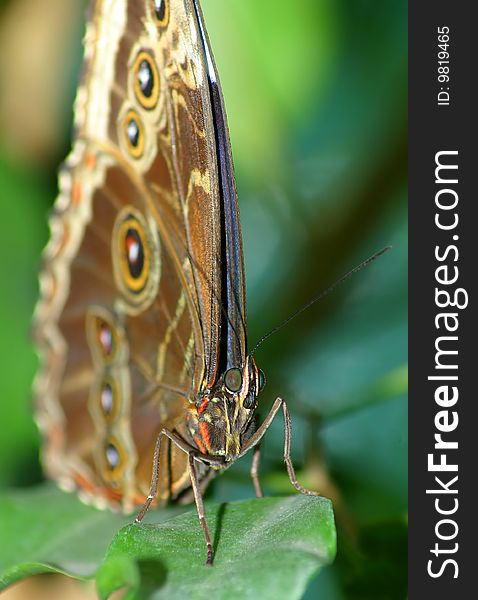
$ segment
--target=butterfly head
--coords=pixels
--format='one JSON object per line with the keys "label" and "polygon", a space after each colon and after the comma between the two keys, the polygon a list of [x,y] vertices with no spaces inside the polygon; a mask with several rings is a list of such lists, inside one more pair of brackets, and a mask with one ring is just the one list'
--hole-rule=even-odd
{"label": "butterfly head", "polygon": [[218,379],[213,387],[208,389],[197,398],[195,405],[189,416],[189,429],[194,442],[202,453],[211,456],[223,457],[226,462],[232,461],[239,453],[244,442],[254,432],[254,423],[253,418],[257,404],[258,395],[265,385],[265,378],[263,372],[257,367],[253,357],[248,356],[242,368],[236,367],[228,369]]}

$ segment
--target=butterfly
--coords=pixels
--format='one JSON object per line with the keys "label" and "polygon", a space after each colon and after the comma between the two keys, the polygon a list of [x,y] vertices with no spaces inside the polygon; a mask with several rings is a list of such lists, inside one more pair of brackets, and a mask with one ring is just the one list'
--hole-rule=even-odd
{"label": "butterfly", "polygon": [[75,138],[72,150],[59,174],[59,194],[50,220],[51,238],[44,252],[44,266],[40,278],[41,295],[35,312],[35,329],[42,363],[35,382],[36,419],[44,438],[42,456],[45,472],[65,489],[77,491],[82,499],[101,508],[141,509],[136,520],[141,521],[150,505],[193,496],[207,547],[207,564],[213,562],[213,549],[201,495],[210,479],[253,448],[251,475],[257,496],[263,495],[258,474],[261,439],[278,412],[283,411],[285,438],[284,458],[290,480],[299,492],[316,495],[298,484],[290,457],[291,423],[286,401],[278,398],[261,424],[256,421],[256,408],[266,380],[247,345],[244,262],[235,177],[221,87],[198,0],[95,0],[92,4],[85,37],[85,63],[75,105]]}

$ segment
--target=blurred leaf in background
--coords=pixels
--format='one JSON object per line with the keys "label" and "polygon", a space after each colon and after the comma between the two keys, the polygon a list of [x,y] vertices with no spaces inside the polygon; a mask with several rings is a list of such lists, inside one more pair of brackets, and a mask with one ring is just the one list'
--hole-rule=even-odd
{"label": "blurred leaf in background", "polygon": [[[255,355],[269,382],[259,408],[264,415],[277,394],[287,398],[293,414],[293,455],[304,483],[318,488],[334,501],[339,536],[336,562],[311,583],[306,598],[398,599],[406,597],[407,525],[407,286],[407,2],[359,0],[227,0],[201,1],[223,86],[238,181],[247,277],[250,344],[347,271],[382,246],[393,245],[392,250],[267,341]],[[29,339],[29,324],[37,293],[36,275],[47,234],[46,215],[55,195],[56,168],[68,150],[72,102],[81,59],[84,0],[11,0],[0,3],[0,200],[4,225],[0,243],[0,376],[2,381],[0,455],[0,485],[27,485],[41,478],[38,462],[38,437],[31,418],[29,389],[37,361]],[[291,493],[282,464],[282,425],[275,422],[265,441],[264,480],[267,495]],[[214,482],[209,496],[218,502],[253,496],[248,476],[249,459],[245,459]]]}
{"label": "blurred leaf in background", "polygon": [[37,363],[30,340],[30,321],[37,294],[37,275],[40,264],[40,253],[47,240],[47,215],[56,193],[56,169],[69,148],[71,111],[81,54],[81,39],[83,28],[84,3],[66,3],[61,0],[37,0],[33,3],[22,0],[0,3],[0,199],[4,228],[0,241],[0,375],[2,383],[2,399],[0,403],[0,419],[6,428],[0,439],[0,484],[26,484],[41,477],[38,465],[38,437],[31,417],[30,392],[32,379]]}

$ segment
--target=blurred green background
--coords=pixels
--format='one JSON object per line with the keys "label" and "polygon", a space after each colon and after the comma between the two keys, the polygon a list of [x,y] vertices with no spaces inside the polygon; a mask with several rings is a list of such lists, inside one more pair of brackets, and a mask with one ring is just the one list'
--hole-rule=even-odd
{"label": "blurred green background", "polygon": [[[339,537],[337,561],[310,584],[307,598],[386,599],[405,598],[407,581],[407,180],[407,3],[394,0],[202,0],[202,4],[223,87],[238,181],[248,289],[248,312],[250,344],[357,263],[386,244],[393,249],[265,343],[255,357],[269,381],[260,407],[263,415],[279,393],[289,401],[293,416],[293,454],[303,481],[334,500]],[[37,294],[37,279],[41,250],[47,239],[47,215],[56,194],[56,168],[69,150],[73,100],[81,61],[84,0],[9,0],[0,2],[0,201],[3,224],[0,246],[1,291],[0,296],[0,486],[29,486],[43,478],[38,463],[38,436],[31,417],[30,388],[37,361],[29,337],[30,320]],[[279,420],[265,440],[263,474],[267,494],[291,492],[282,463],[282,427]],[[249,457],[215,481],[209,495],[220,502],[253,495],[248,477]]]}

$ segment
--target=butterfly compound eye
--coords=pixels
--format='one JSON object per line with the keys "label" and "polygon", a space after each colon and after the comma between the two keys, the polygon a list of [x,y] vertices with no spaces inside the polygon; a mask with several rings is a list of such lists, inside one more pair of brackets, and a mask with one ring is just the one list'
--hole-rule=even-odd
{"label": "butterfly compound eye", "polygon": [[224,382],[227,389],[232,393],[237,392],[241,389],[242,385],[242,374],[241,369],[237,368],[232,368],[225,372],[224,378]]}

